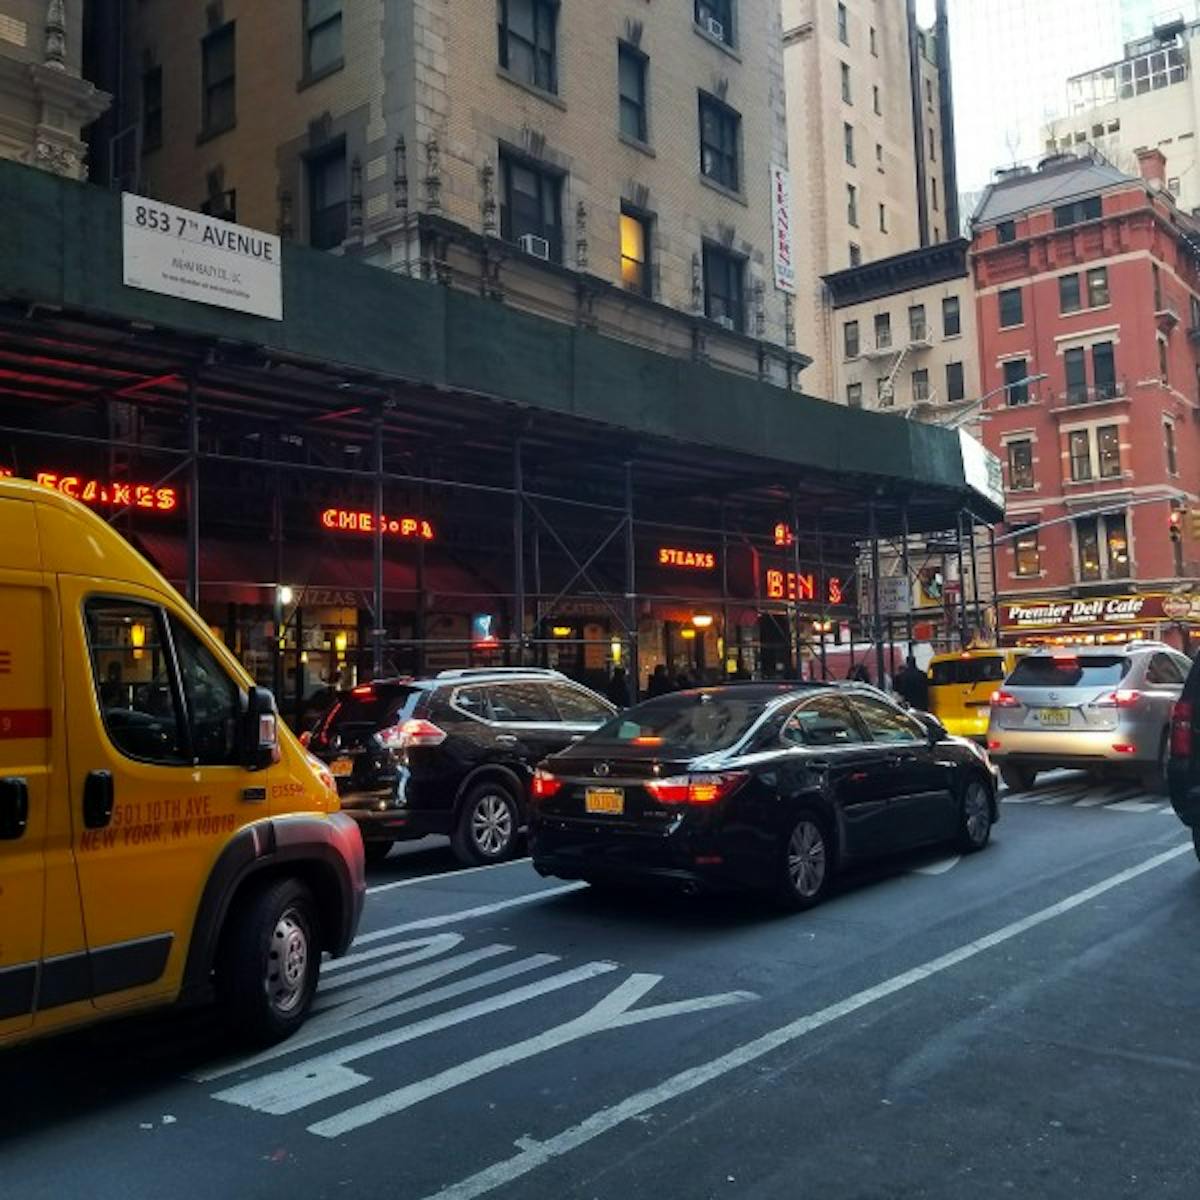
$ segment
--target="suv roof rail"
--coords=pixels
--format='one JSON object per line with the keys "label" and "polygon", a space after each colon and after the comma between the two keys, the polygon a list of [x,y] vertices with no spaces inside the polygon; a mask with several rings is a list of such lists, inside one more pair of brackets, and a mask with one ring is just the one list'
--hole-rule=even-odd
{"label": "suv roof rail", "polygon": [[1157,639],[1132,639],[1124,644],[1125,648],[1130,649],[1142,649],[1146,648],[1165,649],[1173,649],[1168,643]]}
{"label": "suv roof rail", "polygon": [[454,679],[493,676],[520,675],[553,678],[564,678],[562,673],[554,669],[531,667],[476,667],[443,670],[437,673],[435,679]]}

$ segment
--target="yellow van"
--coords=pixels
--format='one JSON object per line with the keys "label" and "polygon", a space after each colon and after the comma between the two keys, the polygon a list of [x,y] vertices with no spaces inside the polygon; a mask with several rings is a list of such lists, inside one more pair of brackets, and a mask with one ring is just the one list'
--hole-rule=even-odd
{"label": "yellow van", "polygon": [[221,1000],[236,1031],[257,1041],[278,1041],[300,1026],[311,1004],[323,951],[344,953],[356,931],[365,892],[362,843],[355,823],[340,811],[335,789],[276,716],[272,695],[254,684],[178,593],[97,515],[61,494],[14,479],[0,479],[0,1048],[61,1029],[180,1001]]}
{"label": "yellow van", "polygon": [[983,741],[987,735],[990,697],[1012,670],[1020,657],[1028,651],[1017,649],[986,648],[932,656],[928,670],[930,710],[950,733]]}

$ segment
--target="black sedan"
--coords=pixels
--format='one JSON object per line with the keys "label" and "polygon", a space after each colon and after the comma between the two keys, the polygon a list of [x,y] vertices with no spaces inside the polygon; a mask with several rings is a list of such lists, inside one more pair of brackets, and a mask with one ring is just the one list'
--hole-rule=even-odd
{"label": "black sedan", "polygon": [[741,887],[771,892],[789,908],[808,908],[820,901],[843,863],[951,841],[964,853],[983,849],[998,815],[995,778],[986,753],[971,742],[949,736],[932,718],[914,716],[867,687],[793,683],[732,685],[685,691],[639,704],[541,765],[534,780],[529,847],[539,873],[604,885],[638,878],[668,881],[687,889]]}

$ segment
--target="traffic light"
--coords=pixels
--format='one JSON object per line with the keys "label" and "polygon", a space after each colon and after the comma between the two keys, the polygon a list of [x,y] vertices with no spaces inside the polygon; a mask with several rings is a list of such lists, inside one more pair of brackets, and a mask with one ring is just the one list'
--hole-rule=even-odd
{"label": "traffic light", "polygon": [[1183,525],[1185,514],[1185,510],[1177,507],[1172,507],[1169,516],[1169,535],[1171,540],[1177,543],[1182,540]]}

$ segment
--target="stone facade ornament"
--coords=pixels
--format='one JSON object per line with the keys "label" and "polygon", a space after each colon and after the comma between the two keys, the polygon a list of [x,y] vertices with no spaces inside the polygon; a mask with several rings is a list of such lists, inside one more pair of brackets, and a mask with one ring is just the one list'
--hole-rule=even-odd
{"label": "stone facade ornament", "polygon": [[350,205],[349,226],[352,233],[361,235],[363,223],[363,170],[361,157],[356,154],[351,163],[350,178]]}
{"label": "stone facade ornament", "polygon": [[430,135],[426,143],[426,174],[425,181],[427,208],[432,213],[437,213],[441,211],[441,195],[442,183],[440,161],[440,146],[436,135]]}
{"label": "stone facade ornament", "polygon": [[703,311],[703,291],[701,258],[698,252],[694,252],[692,257],[691,276],[691,307],[694,312],[699,313]]}
{"label": "stone facade ornament", "polygon": [[587,225],[588,215],[585,203],[581,200],[578,204],[576,212],[576,269],[585,272],[588,268],[589,250],[587,232]]}
{"label": "stone facade ornament", "polygon": [[407,217],[409,202],[407,165],[407,150],[405,138],[401,135],[397,140],[395,148],[395,171],[393,181],[393,199],[394,205],[402,217]]}
{"label": "stone facade ornament", "polygon": [[482,228],[484,236],[495,237],[498,231],[497,222],[497,204],[495,190],[495,168],[489,160],[480,168]]}
{"label": "stone facade ornament", "polygon": [[70,177],[78,177],[81,164],[79,156],[71,148],[55,144],[40,137],[36,142],[34,165],[55,174]]}
{"label": "stone facade ornament", "polygon": [[760,339],[765,338],[766,328],[765,295],[765,286],[762,280],[755,280],[753,288],[756,336]]}
{"label": "stone facade ornament", "polygon": [[49,0],[46,12],[44,60],[46,65],[62,69],[66,69],[66,17],[64,0]]}

